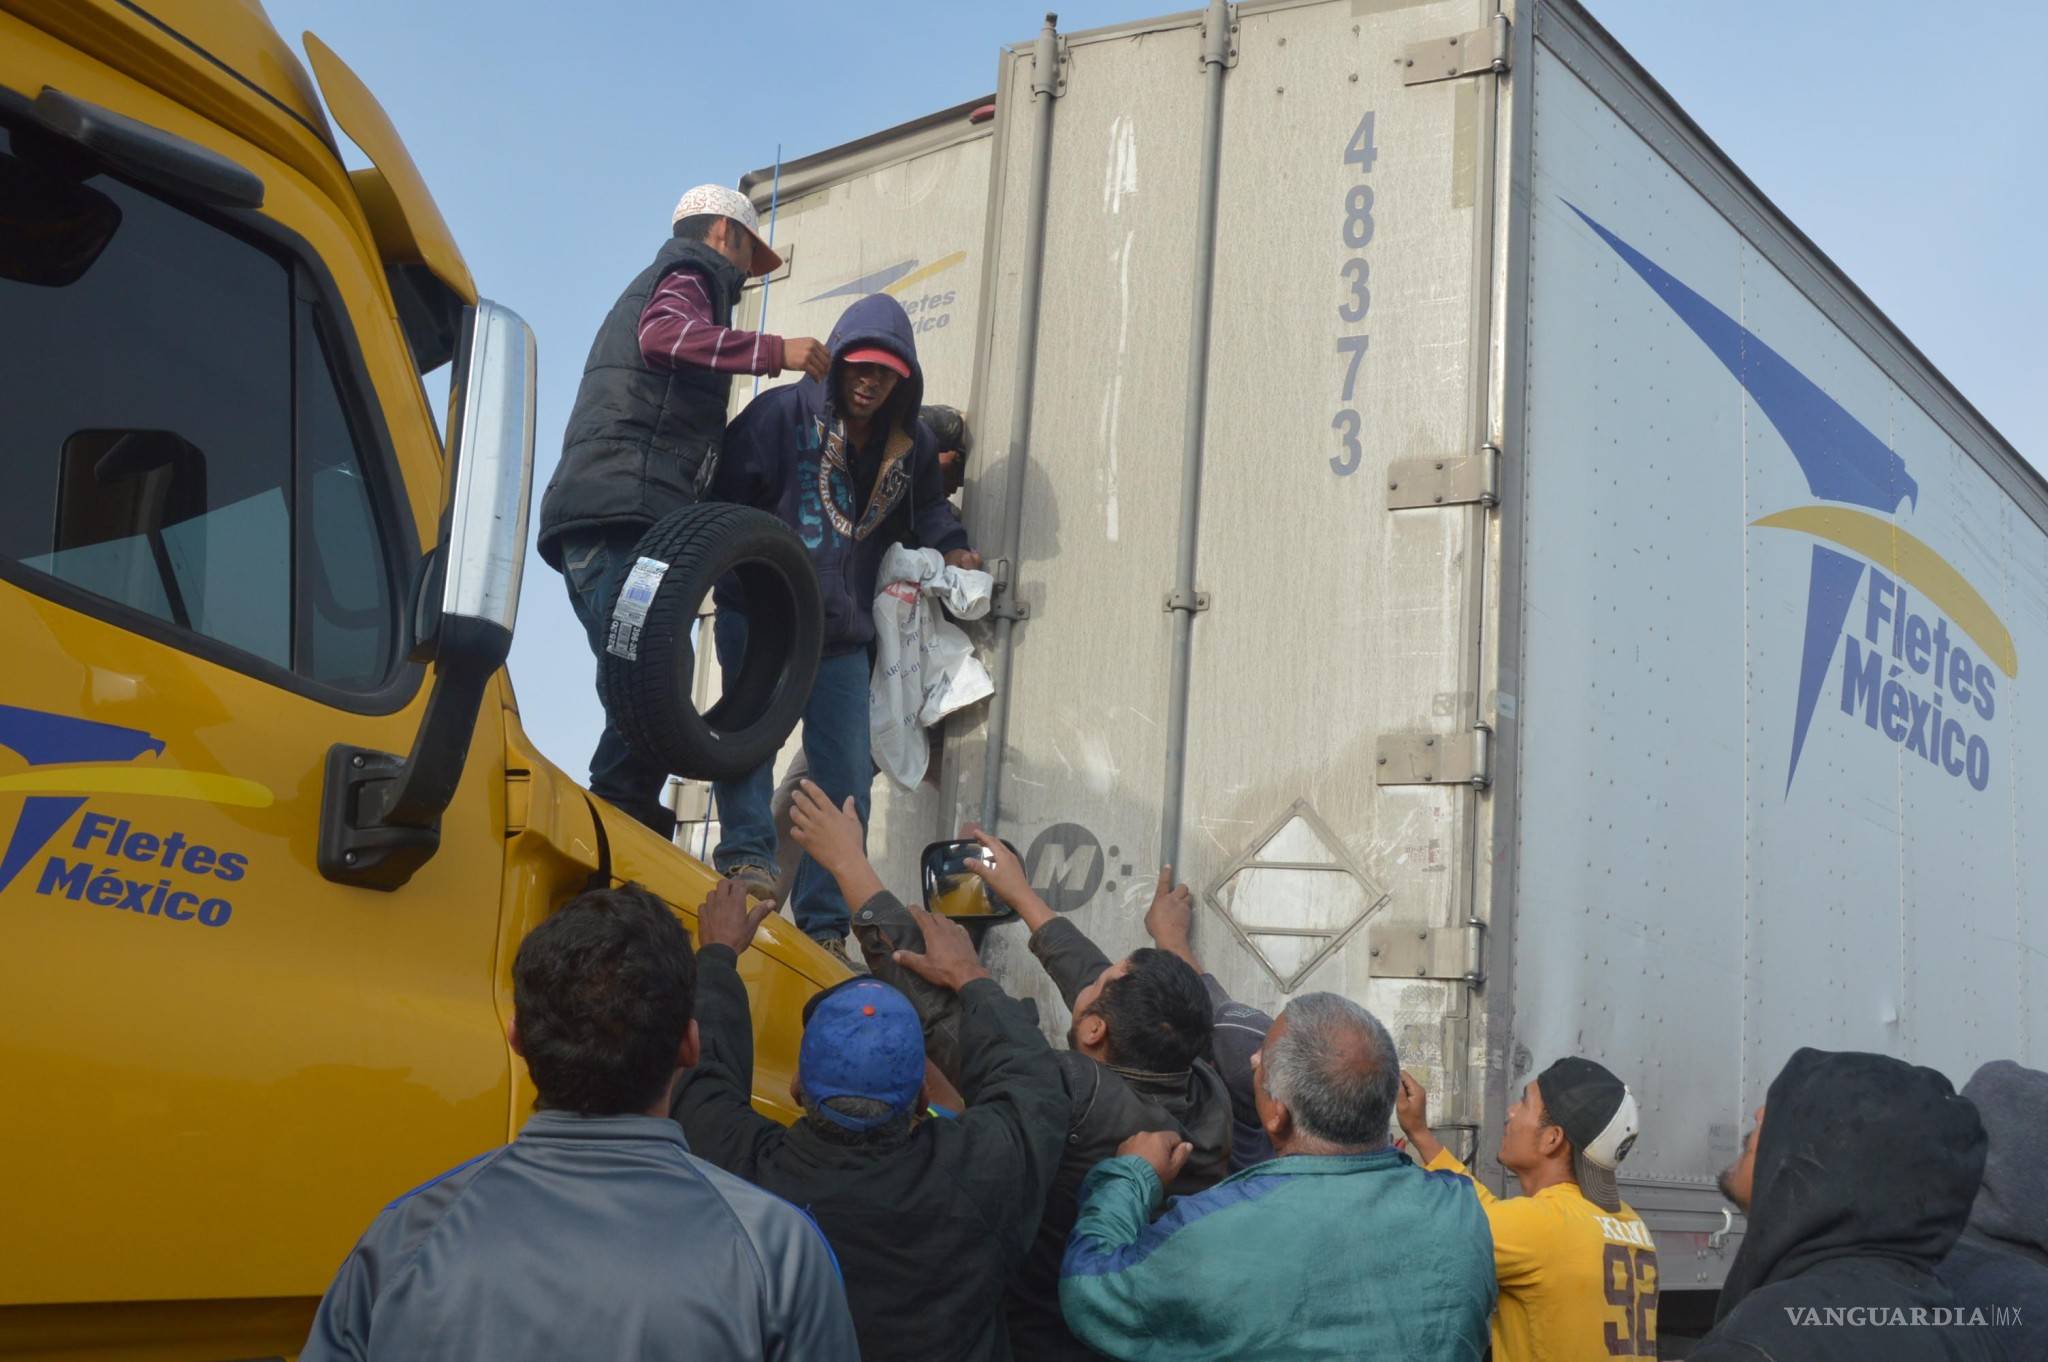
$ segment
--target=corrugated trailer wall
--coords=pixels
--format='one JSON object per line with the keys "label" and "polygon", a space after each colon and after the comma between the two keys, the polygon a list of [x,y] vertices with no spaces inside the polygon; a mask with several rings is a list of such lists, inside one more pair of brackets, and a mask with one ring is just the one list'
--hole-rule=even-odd
{"label": "corrugated trailer wall", "polygon": [[[1462,608],[1471,506],[1389,511],[1387,486],[1396,463],[1468,454],[1472,244],[1480,106],[1473,79],[1408,85],[1407,48],[1482,28],[1482,4],[1448,0],[1432,4],[1308,3],[1240,7],[1226,73],[1196,586],[1205,598],[1195,623],[1180,874],[1203,896],[1198,951],[1234,995],[1274,1010],[1293,992],[1335,989],[1374,1007],[1440,1094],[1441,1120],[1478,1123],[1467,1026],[1470,788],[1379,785],[1378,744],[1386,735],[1454,735],[1472,721],[1472,610]],[[1161,802],[1170,744],[1172,613],[1188,382],[1190,299],[1204,244],[1197,239],[1204,87],[1202,14],[1069,38],[1054,106],[1040,340],[1017,581],[1029,615],[1018,627],[1000,815],[1042,890],[1115,957],[1145,942],[1141,921],[1161,855]],[[1005,56],[988,345],[978,420],[988,450],[969,501],[979,543],[990,553],[1006,484],[1002,445],[1014,418],[1015,333],[1028,214],[1033,50],[1024,44]],[[1060,1002],[1012,928],[995,935],[986,953],[1005,984],[1036,996],[1050,1025],[1065,1026]],[[983,784],[984,730],[957,729],[948,747],[959,809],[972,812]]]}
{"label": "corrugated trailer wall", "polygon": [[[1235,995],[1274,1010],[1299,991],[1337,989],[1378,1011],[1487,1176],[1506,1106],[1539,1067],[1568,1052],[1600,1057],[1634,1086],[1644,1113],[1624,1192],[1659,1234],[1668,1289],[1717,1286],[1742,1233],[1712,1186],[1771,1076],[1799,1044],[1882,1049],[1965,1076],[1992,1056],[2039,1062],[2048,1028],[2029,997],[2048,932],[2025,811],[2038,801],[2041,714],[2030,672],[2048,647],[2048,497],[2038,476],[1576,5],[1519,0],[1490,120],[1486,0],[1285,0],[1238,6],[1225,48],[1213,283],[1177,870],[1201,895],[1197,951]],[[1036,80],[1052,97],[1039,337],[1014,579],[1019,605],[999,815],[1041,892],[1116,956],[1139,944],[1166,817],[1191,309],[1200,277],[1205,15],[1195,13],[1064,38],[1043,81],[1029,42],[1002,54],[992,136],[940,115],[787,167],[781,237],[795,255],[769,306],[772,328],[823,333],[852,296],[945,278],[953,321],[919,335],[935,399],[968,401],[979,440],[965,511],[978,548],[1002,552],[1030,228]],[[892,885],[914,886],[917,848],[982,809],[988,711],[954,722],[937,791],[876,790],[875,857]],[[985,955],[1058,1033],[1067,1015],[1013,927]]]}
{"label": "corrugated trailer wall", "polygon": [[2048,499],[2037,476],[1827,260],[1777,213],[1580,10],[1544,3],[1536,21],[1526,183],[1526,422],[1510,492],[1522,503],[1519,832],[1513,918],[1511,1080],[1572,1049],[1604,1057],[1633,1084],[1645,1114],[1627,1195],[1659,1228],[1666,1289],[1719,1283],[1736,1240],[1711,1244],[1723,1204],[1713,1187],[1769,1083],[1798,1046],[1881,1051],[1940,1068],[1958,1084],[1993,1057],[2039,1065],[2048,1033],[2031,996],[2048,930],[2037,851],[2041,710],[2033,677],[2048,656]]}

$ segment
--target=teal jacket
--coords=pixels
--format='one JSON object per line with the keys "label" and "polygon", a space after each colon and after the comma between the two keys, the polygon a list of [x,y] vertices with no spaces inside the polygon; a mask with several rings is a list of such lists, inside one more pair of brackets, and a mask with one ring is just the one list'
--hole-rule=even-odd
{"label": "teal jacket", "polygon": [[1119,1359],[1386,1359],[1390,1362],[1477,1362],[1486,1351],[1495,1287],[1491,1234],[1483,1211],[1462,1177],[1424,1171],[1396,1150],[1353,1155],[1280,1157],[1248,1168],[1203,1193],[1177,1199],[1157,1223],[1148,1223],[1163,1191],[1150,1164],[1132,1155],[1106,1159],[1088,1175],[1080,1216],[1061,1265],[1060,1301],[1069,1328],[1088,1345]]}

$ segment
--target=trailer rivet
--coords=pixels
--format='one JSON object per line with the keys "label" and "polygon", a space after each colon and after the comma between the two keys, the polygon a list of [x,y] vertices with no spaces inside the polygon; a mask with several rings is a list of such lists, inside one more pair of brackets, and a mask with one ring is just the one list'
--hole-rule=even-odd
{"label": "trailer rivet", "polygon": [[359,754],[351,756],[351,766],[358,769],[364,766],[364,758]]}
{"label": "trailer rivet", "polygon": [[1373,958],[1378,958],[1381,954],[1381,948],[1377,945],[1370,948],[1369,954]]}
{"label": "trailer rivet", "polygon": [[354,865],[357,861],[357,853],[351,851],[344,854],[344,863],[350,865]]}
{"label": "trailer rivet", "polygon": [[1377,764],[1383,766],[1387,764],[1387,758],[1383,756],[1377,757]]}

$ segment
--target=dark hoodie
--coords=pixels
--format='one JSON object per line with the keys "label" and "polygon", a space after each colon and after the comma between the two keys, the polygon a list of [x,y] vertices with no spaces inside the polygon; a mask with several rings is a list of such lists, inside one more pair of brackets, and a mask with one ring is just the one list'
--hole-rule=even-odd
{"label": "dark hoodie", "polygon": [[[968,547],[967,536],[945,495],[935,439],[917,418],[924,387],[910,320],[899,302],[886,294],[861,297],[844,312],[827,340],[833,363],[824,382],[810,379],[766,391],[752,401],[728,427],[708,498],[766,508],[792,527],[809,549],[820,579],[825,621],[825,654],[836,655],[867,647],[873,637],[873,605],[880,562],[888,547],[898,542],[945,552]],[[906,361],[912,376],[899,382],[861,449],[847,448],[839,464],[827,458],[832,436],[840,427],[838,397],[845,353],[870,346],[883,347]],[[728,577],[715,593],[719,607],[745,610],[737,583]]]}
{"label": "dark hoodie", "polygon": [[[1994,1322],[1988,1331],[2008,1359],[2048,1360],[2048,1163],[2043,1160],[2043,1137],[2048,1128],[2048,1074],[2003,1059],[1981,1066],[1962,1091],[1977,1109],[1989,1138],[1983,1181],[1961,1239],[1937,1270],[1963,1307],[1982,1310]],[[2000,1309],[2019,1312],[2019,1324],[1997,1324]]]}
{"label": "dark hoodie", "polygon": [[[1933,1271],[1960,1235],[1982,1178],[1986,1141],[1977,1113],[1940,1073],[1884,1055],[1800,1049],[1771,1085],[1757,1147],[1748,1231],[1721,1291],[1716,1327],[1690,1356],[1700,1361],[1907,1362],[1994,1359],[1989,1329],[1910,1321],[1912,1310],[1954,1309],[1954,1297]],[[1828,1310],[1875,1312],[1828,1319]]]}

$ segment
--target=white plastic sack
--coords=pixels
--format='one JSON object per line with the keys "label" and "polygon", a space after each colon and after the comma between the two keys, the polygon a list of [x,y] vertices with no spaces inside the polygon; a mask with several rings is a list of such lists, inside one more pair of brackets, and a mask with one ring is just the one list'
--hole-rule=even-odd
{"label": "white plastic sack", "polygon": [[880,584],[873,608],[876,633],[876,654],[870,689],[871,748],[875,765],[906,789],[914,789],[925,777],[929,751],[924,729],[950,713],[992,694],[994,685],[965,634],[934,608],[934,600],[958,619],[973,620],[986,614],[992,602],[993,578],[987,572],[949,567],[938,551],[894,545],[886,552],[877,578]]}

